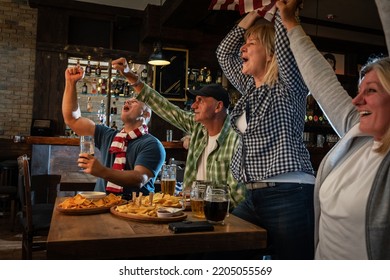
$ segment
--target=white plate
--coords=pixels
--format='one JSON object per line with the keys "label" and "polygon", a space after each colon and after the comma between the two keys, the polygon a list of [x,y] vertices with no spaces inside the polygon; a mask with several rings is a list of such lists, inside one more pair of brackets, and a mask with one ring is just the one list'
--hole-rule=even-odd
{"label": "white plate", "polygon": [[161,218],[175,217],[176,216],[182,215],[182,209],[178,208],[164,207],[162,207],[157,210],[157,216]]}
{"label": "white plate", "polygon": [[80,192],[78,193],[88,199],[97,199],[104,198],[107,194],[104,192],[87,191],[85,192]]}

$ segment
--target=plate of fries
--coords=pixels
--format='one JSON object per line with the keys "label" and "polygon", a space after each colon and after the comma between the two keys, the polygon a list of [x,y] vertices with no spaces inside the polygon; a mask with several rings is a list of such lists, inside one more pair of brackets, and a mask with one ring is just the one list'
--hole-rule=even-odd
{"label": "plate of fries", "polygon": [[64,201],[57,205],[56,210],[62,213],[70,215],[84,215],[97,214],[107,212],[109,212],[111,207],[118,205],[122,205],[127,203],[127,201],[122,199],[122,197],[110,193],[110,194],[103,197],[104,198],[89,199],[82,195],[83,194],[78,194],[72,197],[67,197]]}
{"label": "plate of fries", "polygon": [[[177,221],[181,221],[186,219],[187,215],[181,211],[183,207],[182,197],[170,196],[172,195],[161,193],[157,193],[155,194],[151,194],[148,196],[143,197],[141,193],[137,199],[133,194],[133,200],[125,204],[111,207],[110,212],[114,215],[131,220],[143,222],[163,223]],[[158,211],[163,208],[175,208],[178,210],[176,215],[173,215],[164,217],[158,216]]]}

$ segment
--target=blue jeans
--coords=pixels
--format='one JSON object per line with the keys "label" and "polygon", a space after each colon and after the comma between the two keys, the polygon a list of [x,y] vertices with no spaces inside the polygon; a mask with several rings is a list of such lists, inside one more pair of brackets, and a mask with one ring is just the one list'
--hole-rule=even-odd
{"label": "blue jeans", "polygon": [[276,186],[252,190],[248,190],[246,194],[246,199],[233,210],[232,214],[259,226],[264,227],[267,231],[267,254],[273,259],[284,259],[291,260],[296,259],[301,260],[314,258],[314,218],[313,195],[314,185],[310,184],[288,183],[277,183]]}

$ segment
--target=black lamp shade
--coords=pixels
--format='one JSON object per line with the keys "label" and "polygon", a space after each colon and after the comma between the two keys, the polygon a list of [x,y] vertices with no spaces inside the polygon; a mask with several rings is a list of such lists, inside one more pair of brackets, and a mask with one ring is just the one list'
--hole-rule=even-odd
{"label": "black lamp shade", "polygon": [[165,57],[163,51],[162,53],[161,43],[159,42],[157,43],[156,43],[154,48],[154,52],[150,55],[148,63],[152,65],[160,66],[169,65],[170,63],[170,61]]}

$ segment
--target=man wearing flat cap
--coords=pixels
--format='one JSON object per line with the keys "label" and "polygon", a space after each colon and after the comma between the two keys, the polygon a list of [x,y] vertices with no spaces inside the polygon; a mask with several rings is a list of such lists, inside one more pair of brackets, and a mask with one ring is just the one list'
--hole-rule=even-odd
{"label": "man wearing flat cap", "polygon": [[140,81],[138,76],[130,71],[125,73],[124,69],[127,67],[126,58],[120,58],[112,62],[113,68],[118,70],[133,86],[137,96],[136,98],[146,104],[158,115],[163,119],[183,131],[190,136],[190,141],[184,175],[184,188],[189,188],[195,180],[206,180],[214,182],[225,182],[229,185],[231,198],[231,207],[235,206],[244,199],[245,191],[234,178],[230,170],[231,159],[234,151],[237,148],[239,139],[237,133],[230,127],[230,118],[228,114],[228,109],[230,104],[228,92],[221,86],[217,84],[213,84],[205,86],[199,90],[190,90],[190,93],[195,96],[195,100],[191,107],[193,112],[183,110],[170,102],[156,91],[147,85]]}

